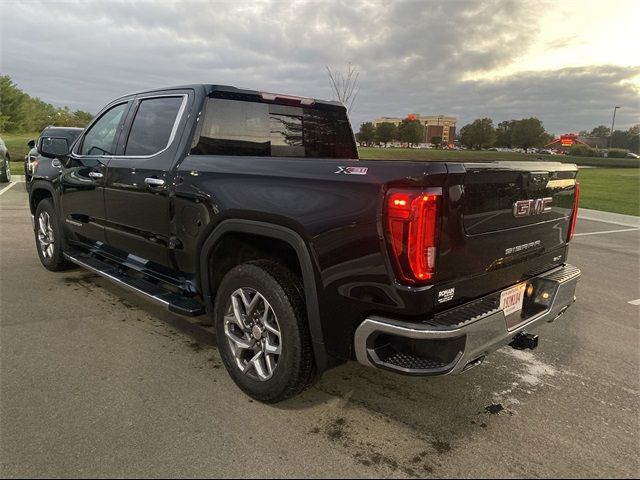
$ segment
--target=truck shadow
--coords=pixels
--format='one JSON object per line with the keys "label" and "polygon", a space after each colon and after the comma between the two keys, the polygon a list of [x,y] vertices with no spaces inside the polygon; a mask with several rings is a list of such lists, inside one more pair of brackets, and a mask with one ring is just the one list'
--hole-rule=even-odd
{"label": "truck shadow", "polygon": [[352,456],[354,460],[367,467],[381,466],[400,474],[411,476],[430,476],[448,462],[448,456],[457,455],[468,446],[474,436],[484,438],[491,428],[504,428],[504,422],[510,422],[516,405],[502,402],[496,392],[504,392],[514,388],[511,373],[497,365],[484,365],[459,376],[432,378],[406,377],[362,366],[355,362],[349,362],[325,373],[319,382],[301,396],[279,404],[275,408],[291,411],[317,411],[316,424],[309,433],[333,444]]}
{"label": "truck shadow", "polygon": [[[454,454],[475,435],[484,438],[493,426],[502,428],[517,412],[519,401],[514,398],[533,393],[518,383],[517,361],[503,354],[497,353],[484,364],[460,376],[423,378],[407,377],[363,366],[355,362],[348,362],[327,372],[311,387],[300,396],[276,405],[263,406],[267,415],[270,408],[290,412],[293,420],[305,425],[312,421],[308,434],[323,442],[328,442],[351,456],[356,461],[375,472],[389,472],[410,476],[430,476],[447,462],[446,457]],[[111,308],[124,308],[131,311],[132,318],[145,317],[141,325],[150,332],[173,338],[190,347],[195,354],[218,357],[216,337],[212,327],[205,326],[206,317],[189,318],[178,316],[92,274],[83,273],[67,277],[64,282],[78,282],[98,296],[100,291]],[[244,395],[238,390],[237,394],[241,399]]]}

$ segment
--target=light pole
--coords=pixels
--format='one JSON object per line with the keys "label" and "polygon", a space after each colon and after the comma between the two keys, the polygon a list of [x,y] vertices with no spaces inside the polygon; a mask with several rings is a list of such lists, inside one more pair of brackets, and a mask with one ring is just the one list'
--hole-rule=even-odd
{"label": "light pole", "polygon": [[616,110],[620,108],[622,108],[618,106],[615,106],[614,109],[613,113],[612,126],[610,131],[609,148],[613,148],[613,136],[616,113]]}

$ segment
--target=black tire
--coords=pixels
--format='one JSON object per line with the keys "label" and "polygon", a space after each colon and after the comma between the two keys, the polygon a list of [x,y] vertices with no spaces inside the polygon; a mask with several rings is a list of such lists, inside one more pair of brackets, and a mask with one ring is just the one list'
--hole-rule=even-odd
{"label": "black tire", "polygon": [[25,159],[24,166],[24,180],[25,188],[28,192],[29,188],[29,185],[31,180],[31,176],[29,174],[27,167],[27,162]]}
{"label": "black tire", "polygon": [[[315,367],[311,340],[304,302],[302,298],[300,280],[290,271],[281,265],[272,261],[263,260],[238,265],[227,273],[220,284],[216,297],[214,317],[218,346],[224,365],[237,386],[249,396],[263,403],[276,403],[295,396],[311,385],[315,377]],[[275,323],[281,333],[277,338],[281,350],[270,378],[265,380],[253,378],[242,371],[233,352],[232,342],[227,336],[225,328],[225,316],[229,311],[232,295],[240,289],[258,292],[268,303],[274,315]],[[241,350],[244,353],[252,354],[250,350]],[[265,334],[270,334],[263,328]],[[259,318],[260,314],[252,318]]]}
{"label": "black tire", "polygon": [[[55,210],[54,206],[51,199],[47,198],[40,201],[37,206],[34,221],[34,230],[36,246],[39,258],[43,266],[50,271],[60,271],[68,269],[72,266],[64,257],[62,247],[62,233]],[[40,235],[44,232],[40,221],[45,218],[48,218],[47,225],[50,228],[45,228],[45,236],[48,240],[52,240],[47,243]],[[44,249],[45,244],[52,248]]]}
{"label": "black tire", "polygon": [[11,178],[10,165],[10,163],[8,159],[3,160],[4,164],[0,172],[0,183],[5,183],[10,182]]}

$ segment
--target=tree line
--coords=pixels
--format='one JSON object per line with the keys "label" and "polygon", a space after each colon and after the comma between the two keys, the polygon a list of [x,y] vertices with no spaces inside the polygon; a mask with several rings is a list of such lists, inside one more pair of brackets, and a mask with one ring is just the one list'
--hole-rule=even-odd
{"label": "tree line", "polygon": [[[457,134],[457,143],[471,149],[480,149],[493,147],[516,148],[526,149],[534,147],[539,148],[553,140],[554,136],[546,131],[541,120],[534,117],[517,120],[502,121],[495,126],[491,118],[486,117],[477,119],[461,128]],[[400,125],[386,122],[375,125],[371,122],[362,123],[359,131],[356,135],[357,141],[364,146],[370,146],[374,144],[382,144],[386,147],[389,142],[401,142],[410,146],[424,141],[424,126],[417,120],[404,119]],[[626,131],[616,130],[609,140],[609,146],[636,152],[640,149],[640,125],[635,125]],[[578,134],[582,137],[610,137],[610,129],[604,126],[599,126],[590,131],[582,131]],[[431,141],[437,149],[442,143],[442,137],[432,137]]]}
{"label": "tree line", "polygon": [[17,87],[9,76],[0,76],[0,132],[38,132],[50,125],[76,127],[85,127],[93,117],[91,113],[79,110],[72,111],[67,107],[56,107],[37,98],[32,97]]}
{"label": "tree line", "polygon": [[399,125],[389,122],[385,122],[375,125],[371,122],[366,122],[361,125],[360,130],[356,135],[356,139],[362,146],[370,146],[377,143],[382,144],[386,147],[389,142],[400,142],[411,146],[424,142],[424,126],[416,119],[404,119]]}
{"label": "tree line", "polygon": [[484,117],[462,127],[458,135],[459,143],[467,147],[479,149],[491,147],[520,148],[525,149],[535,147],[541,147],[555,138],[546,131],[541,121],[534,117],[518,120],[501,121],[495,128],[491,118]]}
{"label": "tree line", "polygon": [[608,139],[607,143],[609,147],[614,148],[626,149],[636,153],[640,153],[640,124],[636,124],[627,130],[614,130],[613,135],[611,135],[611,130],[609,127],[602,125],[596,127],[590,131],[579,131],[579,137],[605,138]]}

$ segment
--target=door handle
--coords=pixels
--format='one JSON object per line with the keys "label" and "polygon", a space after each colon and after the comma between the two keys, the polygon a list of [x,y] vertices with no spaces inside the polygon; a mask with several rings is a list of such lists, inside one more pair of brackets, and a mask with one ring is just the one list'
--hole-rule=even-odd
{"label": "door handle", "polygon": [[152,177],[146,177],[144,181],[148,186],[153,187],[159,187],[164,186],[165,182],[163,179],[156,178]]}
{"label": "door handle", "polygon": [[99,179],[103,178],[103,174],[99,172],[91,171],[93,172],[89,172],[88,176],[94,179]]}

